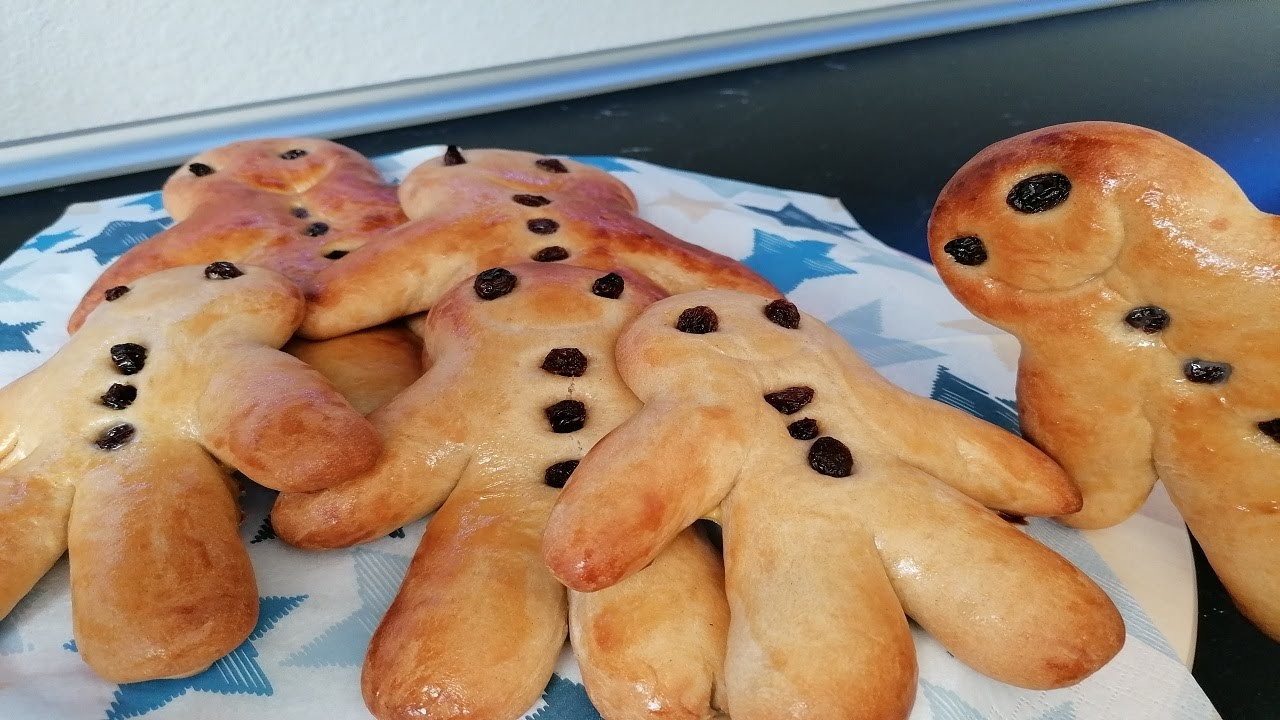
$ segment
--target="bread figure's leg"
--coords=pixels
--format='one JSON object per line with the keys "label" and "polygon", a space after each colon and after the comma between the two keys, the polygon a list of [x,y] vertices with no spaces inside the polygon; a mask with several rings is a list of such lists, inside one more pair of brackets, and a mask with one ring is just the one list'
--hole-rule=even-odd
{"label": "bread figure's leg", "polygon": [[75,488],[65,473],[47,472],[36,459],[31,458],[5,471],[0,477],[0,618],[4,618],[66,551],[67,544],[67,526]]}
{"label": "bread figure's leg", "polygon": [[548,681],[565,640],[567,604],[564,589],[542,565],[539,544],[547,505],[520,506],[520,495],[458,489],[431,520],[398,594],[372,639],[361,676],[366,705],[378,719],[417,717],[512,720],[534,704]]}
{"label": "bread figure's leg", "polygon": [[912,467],[896,464],[869,464],[857,473],[857,505],[875,527],[876,544],[900,601],[908,614],[958,658],[984,674],[1010,684],[1033,689],[1051,689],[1074,684],[1100,668],[1120,650],[1125,638],[1123,621],[1107,595],[1084,574],[1066,560],[973,501]]}
{"label": "bread figure's leg", "polygon": [[570,635],[585,685],[592,702],[606,720],[641,720],[659,718],[674,720],[704,720],[718,716],[723,707],[718,694],[723,692],[723,670],[729,620],[724,588],[724,572],[718,551],[694,528],[680,534],[650,565],[617,585],[592,593],[569,592]]}
{"label": "bread figure's leg", "polygon": [[816,493],[804,496],[809,479],[800,475],[752,482],[749,497],[741,483],[728,498],[723,509],[726,580],[731,616],[726,673],[728,710],[734,720],[775,720],[781,715],[809,720],[900,720],[907,717],[915,695],[917,671],[912,637],[871,535],[840,502]]}
{"label": "bread figure's leg", "polygon": [[201,671],[246,640],[257,619],[258,597],[252,568],[238,531],[240,514],[231,477],[198,447],[189,443],[136,442],[114,451],[114,462],[91,469],[78,482],[68,528],[74,627],[78,648],[85,662],[100,676],[115,682],[184,677]]}

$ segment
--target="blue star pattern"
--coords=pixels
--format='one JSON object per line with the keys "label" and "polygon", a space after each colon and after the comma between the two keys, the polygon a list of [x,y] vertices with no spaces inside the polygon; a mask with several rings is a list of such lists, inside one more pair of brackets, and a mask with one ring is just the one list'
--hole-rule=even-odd
{"label": "blue star pattern", "polygon": [[105,266],[134,246],[170,226],[173,222],[168,217],[144,221],[113,221],[107,224],[98,235],[70,247],[57,252],[62,253],[69,253],[87,249],[92,250],[98,263]]}
{"label": "blue star pattern", "polygon": [[741,261],[771,282],[783,293],[790,293],[806,280],[844,274],[855,274],[854,270],[831,259],[827,254],[836,245],[829,243],[811,240],[791,240],[756,228],[754,232],[753,253]]}
{"label": "blue star pattern", "polygon": [[944,354],[913,342],[883,336],[882,301],[878,299],[842,314],[827,323],[838,332],[858,351],[859,355],[875,368],[905,362],[931,359],[944,356]]}
{"label": "blue star pattern", "polygon": [[143,206],[148,208],[153,211],[161,211],[163,208],[162,193],[158,191],[142,195],[129,202],[124,203],[119,207],[139,206]]}
{"label": "blue star pattern", "polygon": [[43,321],[34,321],[15,324],[0,322],[0,352],[18,351],[30,353],[37,352],[31,344],[27,336],[43,324]]}
{"label": "blue star pattern", "polygon": [[792,203],[788,202],[779,210],[774,210],[748,205],[740,205],[744,208],[753,212],[773,218],[785,226],[813,230],[849,239],[848,233],[859,228],[821,219],[801,209]]}
{"label": "blue star pattern", "polygon": [[[988,716],[975,708],[953,691],[922,679],[919,682],[921,693],[928,703],[934,720],[988,720]],[[1067,702],[1050,708],[1033,720],[1077,720],[1073,703]]]}
{"label": "blue star pattern", "polygon": [[1015,402],[992,396],[984,390],[956,376],[946,366],[939,366],[931,392],[931,398],[962,410],[1016,434],[1021,435]]}
{"label": "blue star pattern", "polygon": [[756,194],[782,198],[788,197],[784,191],[778,189],[730,179],[715,177],[687,171],[673,170],[668,169],[666,172],[692,180],[723,198],[731,199],[745,192],[752,192]]}
{"label": "blue star pattern", "polygon": [[23,246],[42,252],[64,241],[79,237],[81,237],[73,230],[54,233],[48,233],[35,236],[26,242]]}
{"label": "blue star pattern", "polygon": [[29,293],[19,288],[10,285],[8,281],[16,274],[30,266],[30,262],[26,265],[7,267],[0,267],[0,302],[18,302],[32,300],[38,299]]}
{"label": "blue star pattern", "polygon": [[545,705],[526,716],[524,720],[601,720],[601,716],[591,703],[582,685],[555,674],[554,673],[542,696]]}
{"label": "blue star pattern", "polygon": [[[202,673],[186,678],[157,680],[119,685],[105,714],[106,720],[123,720],[144,715],[160,708],[191,690],[223,694],[247,694],[270,697],[274,691],[265,671],[257,660],[258,652],[253,643],[261,638],[306,599],[306,595],[293,596],[270,596],[260,598],[259,620],[253,631],[244,643]],[[77,649],[73,641],[64,646],[73,651]]]}
{"label": "blue star pattern", "polygon": [[570,156],[574,160],[589,165],[608,172],[637,172],[634,168],[622,162],[617,158],[606,156]]}
{"label": "blue star pattern", "polygon": [[357,667],[361,665],[370,639],[397,592],[409,565],[409,559],[400,556],[357,547],[351,554],[354,562],[357,589],[360,605],[351,615],[327,629],[284,661],[282,665],[298,667]]}

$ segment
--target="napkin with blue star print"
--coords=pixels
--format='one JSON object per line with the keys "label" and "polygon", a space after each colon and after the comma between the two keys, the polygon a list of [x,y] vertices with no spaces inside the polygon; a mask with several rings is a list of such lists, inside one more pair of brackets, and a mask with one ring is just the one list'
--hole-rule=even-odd
{"label": "napkin with blue star print", "polygon": [[[367,642],[397,590],[426,523],[418,522],[366,546],[317,554],[299,552],[278,541],[266,519],[272,495],[252,486],[245,494],[242,533],[257,572],[261,594],[259,622],[243,645],[194,677],[118,685],[98,679],[79,661],[72,635],[67,565],[59,563],[0,625],[0,720],[51,718],[71,720],[274,718],[367,719],[358,679]],[[680,237],[742,261],[774,283],[803,309],[834,326],[871,363],[894,382],[1015,431],[1018,424],[1012,396],[1017,345],[1011,338],[971,317],[945,290],[931,266],[879,243],[834,199],[668,169],[629,159],[578,157],[617,176],[635,191],[645,218]],[[1038,519],[1025,529],[1082,568],[1107,590],[1125,617],[1128,635],[1124,650],[1108,666],[1076,687],[1046,692],[1023,691],[988,679],[960,664],[923,632],[915,631],[921,673],[913,720],[1077,720],[1114,717],[1129,720],[1202,720],[1219,717],[1182,662],[1190,647],[1176,649],[1137,598],[1154,610],[1152,597],[1195,593],[1185,533],[1174,515],[1157,511],[1142,517],[1124,547],[1163,550],[1175,580],[1161,576],[1159,592],[1144,595],[1130,577],[1151,584],[1150,555],[1135,562],[1104,561],[1101,538]],[[70,206],[61,218],[0,264],[0,384],[34,369],[66,341],[64,321],[101,270],[135,244],[171,225],[157,192]],[[541,701],[525,715],[529,720],[593,720],[599,718],[583,690],[577,668],[566,649]],[[387,177],[398,181],[416,164],[443,152],[439,146],[407,151],[376,161]],[[1162,624],[1190,638],[1195,609],[1189,602],[1181,613],[1161,609]],[[1117,574],[1124,565],[1147,567],[1145,573]]]}

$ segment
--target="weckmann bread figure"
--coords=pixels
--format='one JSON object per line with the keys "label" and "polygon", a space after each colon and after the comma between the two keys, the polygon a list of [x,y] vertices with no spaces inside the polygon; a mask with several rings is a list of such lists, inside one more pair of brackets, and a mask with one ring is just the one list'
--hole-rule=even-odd
{"label": "weckmann bread figure", "polygon": [[259,600],[249,559],[239,537],[240,510],[231,469],[240,469],[271,488],[310,491],[354,476],[372,466],[381,449],[378,433],[316,371],[277,349],[287,341],[303,316],[303,294],[283,276],[261,268],[219,262],[165,270],[127,285],[110,288],[70,342],[42,366],[0,390],[0,425],[5,439],[0,484],[0,616],[6,615],[64,553],[69,551],[74,634],[82,658],[98,674],[117,683],[185,676],[201,671],[245,640],[255,624]]}
{"label": "weckmann bread figure", "polygon": [[705,291],[667,298],[649,307],[623,332],[616,351],[620,375],[645,406],[588,452],[552,511],[543,548],[548,566],[568,587],[585,592],[607,588],[646,566],[670,540],[700,517],[714,517],[722,526],[731,620],[726,678],[727,712],[736,720],[778,718],[779,708],[801,708],[812,718],[904,718],[916,691],[915,655],[906,617],[911,616],[961,660],[995,679],[1030,688],[1056,688],[1078,682],[1116,655],[1125,637],[1121,618],[1105,594],[1070,563],[1031,539],[988,508],[1024,515],[1056,515],[1079,509],[1079,496],[1054,463],[1015,436],[959,411],[895,388],[863,363],[838,335],[785,300],[728,291]]}
{"label": "weckmann bread figure", "polygon": [[951,291],[975,314],[1016,335],[1022,344],[1017,398],[1025,435],[1062,465],[1083,491],[1083,509],[1062,519],[1080,527],[1106,527],[1133,515],[1159,478],[1243,612],[1273,637],[1280,638],[1280,332],[1280,218],[1257,210],[1222,169],[1192,149],[1154,131],[1120,124],[1093,122],[1050,127],[992,145],[964,166],[943,190],[930,223],[930,245],[936,265]]}

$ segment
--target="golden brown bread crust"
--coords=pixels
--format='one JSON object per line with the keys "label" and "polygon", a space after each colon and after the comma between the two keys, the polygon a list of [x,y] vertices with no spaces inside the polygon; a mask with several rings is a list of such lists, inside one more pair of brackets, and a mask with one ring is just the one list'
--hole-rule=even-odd
{"label": "golden brown bread crust", "polygon": [[446,165],[448,155],[424,163],[411,172],[399,189],[401,201],[411,221],[334,263],[319,273],[309,293],[310,309],[301,334],[315,338],[333,337],[428,309],[450,286],[486,268],[526,262],[548,247],[565,250],[564,263],[606,271],[629,268],[649,278],[669,294],[715,286],[769,294],[773,286],[740,263],[680,240],[637,217],[634,198],[625,185],[603,171],[580,163],[507,150],[470,150],[459,153],[466,162]]}
{"label": "golden brown bread crust", "polygon": [[[544,568],[540,551],[541,534],[557,490],[545,481],[550,467],[574,459],[638,408],[636,399],[619,380],[611,358],[620,327],[662,293],[654,284],[629,272],[618,298],[592,293],[601,271],[556,264],[530,263],[508,267],[514,281],[508,292],[481,299],[472,280],[459,285],[434,305],[424,325],[424,347],[433,364],[425,376],[370,417],[383,436],[386,450],[372,470],[350,482],[316,493],[281,493],[271,515],[278,537],[301,548],[337,547],[370,540],[437,509],[401,589],[370,644],[362,679],[365,703],[378,718],[453,717],[515,718],[535,702],[548,680],[566,634],[567,593]],[[690,660],[652,668],[649,691],[624,697],[615,684],[631,666],[611,667],[611,653],[631,652],[644,659],[645,649],[594,645],[593,659],[601,669],[593,683],[610,701],[630,710],[616,718],[640,717],[648,700],[673,711],[652,716],[700,718],[711,715],[712,672],[723,663],[723,624],[690,638],[667,637],[654,642],[669,649],[690,641]],[[714,563],[684,563],[683,590],[703,616],[714,616],[722,581]],[[588,417],[581,428],[554,432],[546,409],[569,399],[583,403]],[[576,348],[588,362],[583,373],[547,360],[551,350]],[[657,611],[611,619],[617,633],[640,632],[629,625],[667,616]],[[657,635],[680,627],[673,622],[648,629]],[[659,572],[647,586],[670,583]],[[549,363],[567,375],[543,369]]]}
{"label": "golden brown bread crust", "polygon": [[378,434],[313,369],[273,348],[284,344],[302,317],[303,297],[283,275],[244,265],[240,276],[209,280],[203,267],[172,268],[137,281],[126,294],[94,311],[68,344],[41,367],[0,390],[0,418],[6,440],[0,480],[0,616],[8,612],[65,550],[69,550],[76,640],[83,658],[98,675],[121,683],[197,673],[243,641],[256,622],[257,598],[252,569],[237,532],[236,490],[223,464],[254,471],[260,481],[276,487],[311,489],[349,477],[369,467],[379,451]]}
{"label": "golden brown bread crust", "polygon": [[68,330],[75,333],[91,310],[102,302],[104,291],[166,268],[225,260],[261,266],[278,271],[303,287],[318,272],[333,261],[324,256],[334,250],[351,250],[372,235],[405,222],[393,187],[386,184],[371,163],[357,152],[323,139],[281,138],[237,142],[197,155],[175,172],[165,184],[162,196],[166,209],[178,224],[135,246],[107,268],[82,299],[68,322]]}
{"label": "golden brown bread crust", "polygon": [[[699,517],[718,511],[724,528],[727,587],[732,614],[727,671],[728,713],[738,720],[776,716],[779,707],[794,708],[797,718],[905,718],[915,692],[915,660],[904,609],[962,661],[1002,681],[1030,688],[1061,687],[1091,674],[1119,651],[1124,635],[1122,620],[1107,596],[1081,572],[971,499],[1017,514],[1055,514],[1078,507],[1078,495],[1054,463],[1012,435],[950,407],[917,398],[892,386],[861,361],[839,336],[812,317],[796,313],[798,329],[769,321],[766,298],[727,291],[707,291],[668,298],[651,306],[627,327],[617,346],[618,370],[645,407],[589,451],[553,509],[544,541],[544,556],[552,572],[571,588],[588,591],[609,586],[647,564],[672,537]],[[719,329],[698,335],[675,328],[704,329],[679,319],[697,307],[713,309]],[[800,398],[785,416],[764,395],[802,386],[813,393]],[[851,453],[851,466],[827,451],[833,437]],[[816,420],[816,433],[793,429],[791,422]]]}
{"label": "golden brown bread crust", "polygon": [[312,367],[332,383],[356,410],[366,415],[383,406],[422,375],[422,347],[419,337],[400,325],[386,325],[323,341],[311,341],[295,337],[282,349]]}
{"label": "golden brown bread crust", "polygon": [[[1142,504],[1158,475],[1242,610],[1271,635],[1280,639],[1280,491],[1274,481],[1280,464],[1280,445],[1259,425],[1280,416],[1280,336],[1273,327],[1280,310],[1280,218],[1256,210],[1224,170],[1192,149],[1154,131],[1120,124],[1092,122],[1056,126],[1018,136],[985,149],[959,171],[940,196],[930,224],[930,247],[939,272],[953,293],[976,314],[1018,336],[1022,346],[1018,386],[1019,405],[1025,434],[1065,468],[1084,493],[1084,510],[1063,520],[1082,527],[1106,527],[1126,519]],[[1019,212],[1008,201],[1009,192],[1029,177],[1049,172],[1067,177],[1070,191],[1053,206],[1034,213]],[[1230,375],[1218,383],[1190,382],[1186,363],[1196,359],[1230,364]],[[985,257],[962,256],[963,265],[946,248],[962,236],[981,239]],[[1125,320],[1132,311],[1148,307],[1145,323]]]}

